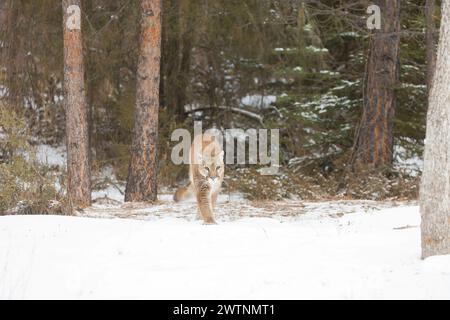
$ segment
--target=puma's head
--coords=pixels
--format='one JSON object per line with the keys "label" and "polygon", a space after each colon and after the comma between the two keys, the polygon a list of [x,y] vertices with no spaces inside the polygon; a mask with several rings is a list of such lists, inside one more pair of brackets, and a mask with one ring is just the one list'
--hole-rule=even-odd
{"label": "puma's head", "polygon": [[214,154],[214,152],[208,153],[203,152],[199,157],[200,163],[198,168],[201,175],[210,182],[214,182],[218,181],[223,177],[224,169],[224,163],[223,158],[225,152],[221,151],[217,154]]}

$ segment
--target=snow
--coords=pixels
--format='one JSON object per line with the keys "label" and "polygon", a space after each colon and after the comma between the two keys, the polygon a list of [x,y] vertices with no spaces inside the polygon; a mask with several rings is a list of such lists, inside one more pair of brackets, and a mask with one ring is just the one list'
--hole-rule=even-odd
{"label": "snow", "polygon": [[106,188],[101,190],[93,190],[92,193],[92,198],[95,202],[102,203],[106,201],[103,200],[109,200],[106,202],[110,203],[117,203],[122,201],[124,197],[123,185],[119,190],[117,186],[110,185]]}
{"label": "snow", "polygon": [[349,32],[341,32],[340,35],[342,37],[350,37],[355,38],[359,37],[359,34],[356,32],[351,31]]}
{"label": "snow", "polygon": [[64,146],[60,146],[56,147],[48,145],[42,144],[37,146],[36,154],[37,156],[37,160],[41,163],[45,165],[52,166],[59,166],[64,169],[66,165],[66,150]]}
{"label": "snow", "polygon": [[410,203],[382,203],[370,201],[336,201],[303,203],[299,201],[267,202],[248,202],[238,195],[220,195],[217,213],[218,225],[203,225],[196,217],[195,202],[172,203],[170,194],[163,194],[156,205],[140,204],[97,205],[76,217],[60,216],[0,216],[0,299],[19,298],[83,298],[232,299],[369,298],[381,299],[400,298],[413,299],[450,298],[450,256],[431,257],[425,260],[420,260],[420,218],[417,206]]}
{"label": "snow", "polygon": [[307,50],[313,53],[327,53],[330,51],[326,48],[318,48],[314,46],[310,45],[311,46],[307,46],[306,49]]}
{"label": "snow", "polygon": [[[320,97],[320,99],[308,102],[303,105],[304,108],[309,108],[314,107],[318,113],[323,113],[329,110],[338,106],[345,106],[347,107],[351,105],[351,101],[346,97],[339,97],[335,95],[330,93],[326,93]],[[317,115],[313,113],[305,113],[304,115],[302,114],[305,118],[313,119],[317,117]]]}
{"label": "snow", "polygon": [[341,73],[338,72],[335,72],[328,70],[320,70],[320,72],[318,73],[331,76],[337,76]]}
{"label": "snow", "polygon": [[6,97],[8,93],[8,88],[6,86],[2,85],[0,85],[0,99]]}
{"label": "snow", "polygon": [[394,145],[394,167],[398,170],[402,170],[408,174],[412,176],[418,176],[422,172],[423,166],[423,157],[413,153],[401,145]]}
{"label": "snow", "polygon": [[274,95],[265,95],[256,94],[252,95],[248,95],[242,98],[241,101],[242,105],[257,108],[262,108],[264,109],[269,107],[274,103],[277,101],[277,97]]}

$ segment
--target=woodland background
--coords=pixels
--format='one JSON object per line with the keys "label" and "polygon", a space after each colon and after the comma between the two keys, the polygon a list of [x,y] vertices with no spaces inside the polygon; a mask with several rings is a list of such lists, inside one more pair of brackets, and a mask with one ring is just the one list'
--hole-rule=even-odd
{"label": "woodland background", "polygon": [[[187,166],[174,166],[170,160],[170,151],[175,143],[170,141],[170,133],[177,128],[193,129],[193,120],[203,120],[203,127],[232,128],[280,128],[282,175],[262,177],[255,166],[228,165],[225,190],[241,192],[251,199],[279,199],[287,197],[306,199],[349,198],[382,199],[417,199],[427,108],[427,52],[435,50],[433,42],[427,42],[427,30],[438,27],[440,1],[401,1],[399,73],[398,83],[394,87],[396,106],[394,121],[392,161],[375,166],[355,165],[355,149],[362,116],[371,34],[366,26],[368,1],[260,0],[162,0],[162,50],[160,94],[158,188],[174,187],[187,177]],[[0,142],[1,173],[0,212],[25,199],[34,203],[31,207],[41,211],[52,200],[64,201],[64,167],[39,165],[32,157],[34,147],[42,145],[64,146],[65,118],[63,103],[63,40],[61,0],[0,0],[0,129],[8,138]],[[90,147],[94,190],[109,184],[122,186],[127,177],[136,89],[136,69],[139,40],[139,4],[132,0],[82,0],[82,23],[90,137]],[[428,21],[425,9],[431,2],[433,11]],[[236,108],[252,112],[253,117],[236,112]],[[107,167],[111,174],[102,174]]]}

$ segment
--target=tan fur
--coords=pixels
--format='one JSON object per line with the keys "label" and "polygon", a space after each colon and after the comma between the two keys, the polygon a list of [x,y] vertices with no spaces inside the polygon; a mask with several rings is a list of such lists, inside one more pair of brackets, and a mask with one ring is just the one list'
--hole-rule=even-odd
{"label": "tan fur", "polygon": [[213,211],[220,191],[224,175],[224,170],[223,153],[222,148],[212,135],[203,134],[195,137],[190,150],[190,166],[189,175],[190,181],[187,186],[179,188],[174,195],[174,201],[180,201],[184,200],[195,194],[199,210],[199,214],[206,224],[215,224]]}

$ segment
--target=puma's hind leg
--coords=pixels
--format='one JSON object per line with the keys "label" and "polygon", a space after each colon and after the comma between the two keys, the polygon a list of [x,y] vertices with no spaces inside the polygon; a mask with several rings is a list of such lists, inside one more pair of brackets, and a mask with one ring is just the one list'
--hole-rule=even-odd
{"label": "puma's hind leg", "polygon": [[193,189],[191,181],[190,183],[189,181],[188,185],[184,186],[178,188],[175,193],[173,198],[175,202],[183,201],[188,199],[193,196]]}

